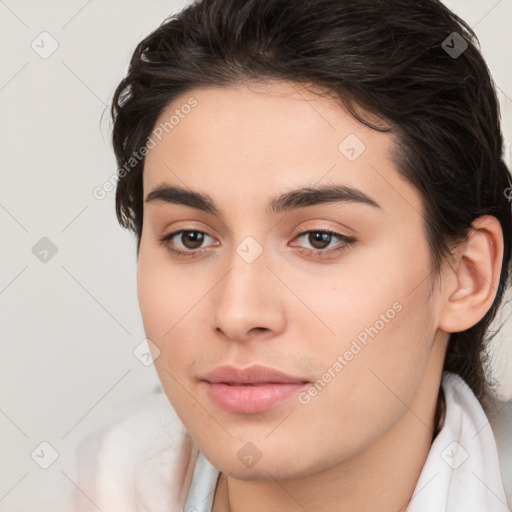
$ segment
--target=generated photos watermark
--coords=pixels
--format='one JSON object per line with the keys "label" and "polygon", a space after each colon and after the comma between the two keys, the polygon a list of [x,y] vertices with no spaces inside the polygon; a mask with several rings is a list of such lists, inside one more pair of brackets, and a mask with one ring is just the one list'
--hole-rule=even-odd
{"label": "generated photos watermark", "polygon": [[370,327],[365,327],[351,342],[350,346],[342,355],[338,355],[336,359],[319,378],[310,386],[305,390],[300,392],[297,396],[298,400],[301,404],[306,405],[326,387],[369,343],[370,339],[375,338],[396,316],[403,308],[402,304],[397,301],[385,312],[379,315],[379,319],[374,322]]}
{"label": "generated photos watermark", "polygon": [[162,141],[164,135],[169,133],[198,105],[198,101],[194,97],[190,97],[187,102],[176,108],[168,120],[157,125],[153,130],[142,147],[132,153],[126,163],[99,186],[96,186],[92,191],[93,197],[98,200],[102,200],[106,198],[108,194],[114,190],[119,179],[123,178],[143,160],[150,150],[154,148],[158,143]]}

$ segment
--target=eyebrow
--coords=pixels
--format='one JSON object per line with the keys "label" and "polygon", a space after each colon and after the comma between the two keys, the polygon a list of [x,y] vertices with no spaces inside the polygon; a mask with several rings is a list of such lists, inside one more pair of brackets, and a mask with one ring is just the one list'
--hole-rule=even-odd
{"label": "eyebrow", "polygon": [[[290,191],[272,199],[269,203],[266,212],[271,215],[321,204],[342,202],[364,204],[376,208],[382,208],[378,203],[360,190],[344,185],[333,184],[321,186],[305,187]],[[220,211],[211,197],[207,194],[189,190],[176,186],[161,184],[149,193],[144,202],[149,203],[163,203],[183,205],[216,215],[221,215]]]}

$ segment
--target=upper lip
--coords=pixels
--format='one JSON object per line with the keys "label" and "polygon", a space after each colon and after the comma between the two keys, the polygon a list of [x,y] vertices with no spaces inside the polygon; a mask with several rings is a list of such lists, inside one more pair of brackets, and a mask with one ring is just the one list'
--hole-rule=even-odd
{"label": "upper lip", "polygon": [[220,366],[202,376],[200,380],[206,381],[210,383],[241,384],[253,384],[284,383],[305,383],[310,381],[301,377],[292,376],[271,368],[258,365],[254,365],[246,368],[240,368],[225,365],[227,366]]}

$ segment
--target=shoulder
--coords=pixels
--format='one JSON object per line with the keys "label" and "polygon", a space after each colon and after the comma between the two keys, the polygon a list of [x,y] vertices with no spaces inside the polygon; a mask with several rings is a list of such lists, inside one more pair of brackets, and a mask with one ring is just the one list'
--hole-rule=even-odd
{"label": "shoulder", "polygon": [[163,392],[153,392],[131,403],[129,407],[120,408],[109,422],[86,437],[78,446],[76,456],[78,480],[77,508],[81,511],[92,509],[88,503],[92,502],[102,510],[117,511],[145,510],[153,512],[178,510],[190,483],[197,453],[196,447]]}
{"label": "shoulder", "polygon": [[512,400],[504,401],[498,399],[490,400],[485,407],[485,411],[489,420],[490,425],[495,438],[496,442],[505,491],[508,503],[512,503]]}

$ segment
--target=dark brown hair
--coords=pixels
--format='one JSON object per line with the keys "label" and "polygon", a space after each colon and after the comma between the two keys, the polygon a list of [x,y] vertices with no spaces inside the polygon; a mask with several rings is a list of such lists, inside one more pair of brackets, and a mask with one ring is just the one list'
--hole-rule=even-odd
{"label": "dark brown hair", "polygon": [[[424,202],[423,218],[426,238],[429,244],[433,276],[438,275],[443,261],[457,243],[465,240],[475,219],[486,214],[495,216],[500,222],[504,237],[504,255],[499,285],[494,302],[482,320],[468,330],[451,334],[444,369],[460,375],[482,402],[486,398],[490,382],[486,379],[488,330],[502,299],[508,280],[511,252],[512,215],[505,191],[511,184],[510,174],[502,158],[502,138],[498,105],[492,78],[476,45],[478,41],[470,26],[436,0],[204,0],[190,5],[179,13],[170,17],[138,44],[132,56],[128,72],[115,91],[112,107],[114,150],[120,170],[145,145],[162,111],[178,96],[197,87],[226,86],[253,81],[266,82],[281,80],[309,86],[337,98],[359,121],[379,131],[391,131],[396,137],[395,161],[399,172],[420,191]],[[120,224],[136,233],[138,254],[143,221],[143,158],[134,162],[128,172],[120,172],[116,195],[116,212]],[[362,111],[381,119],[387,126],[364,119]]]}

